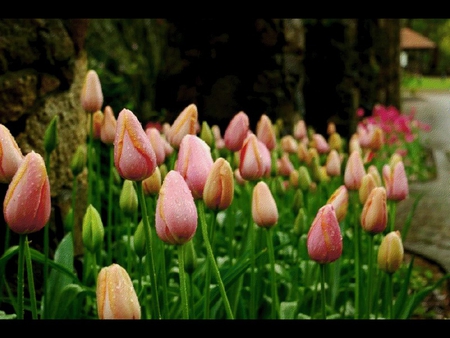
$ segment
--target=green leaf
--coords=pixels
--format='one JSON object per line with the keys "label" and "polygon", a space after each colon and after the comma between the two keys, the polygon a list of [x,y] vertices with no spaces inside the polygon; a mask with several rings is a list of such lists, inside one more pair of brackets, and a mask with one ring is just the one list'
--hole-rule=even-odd
{"label": "green leaf", "polygon": [[7,314],[3,311],[0,311],[0,320],[3,319],[8,320],[12,319],[16,319],[16,314]]}
{"label": "green leaf", "polygon": [[292,301],[290,302],[281,302],[280,305],[280,319],[295,319],[295,314],[297,307],[297,303],[296,301]]}

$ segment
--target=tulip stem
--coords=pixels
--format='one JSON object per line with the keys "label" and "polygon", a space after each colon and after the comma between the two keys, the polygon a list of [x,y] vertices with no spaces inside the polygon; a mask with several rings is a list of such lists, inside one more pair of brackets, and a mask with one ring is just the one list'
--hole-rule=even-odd
{"label": "tulip stem", "polygon": [[38,319],[37,313],[36,292],[35,293],[34,277],[32,269],[32,265],[31,256],[29,248],[29,244],[27,235],[20,235],[25,237],[24,245],[25,257],[27,269],[28,283],[30,299],[31,309],[32,315],[32,319]]}
{"label": "tulip stem", "polygon": [[275,265],[275,260],[273,242],[273,232],[272,227],[266,228],[267,232],[266,233],[267,244],[270,263],[271,283],[272,300],[272,304],[271,311],[272,319],[277,319],[279,312],[279,303],[276,284]]}
{"label": "tulip stem", "polygon": [[18,296],[17,305],[17,319],[24,319],[24,249],[25,245],[26,237],[25,235],[19,235],[19,241],[18,264],[18,271],[17,298]]}
{"label": "tulip stem", "polygon": [[390,225],[389,232],[391,232],[395,230],[395,226],[396,210],[397,201],[393,200],[389,200],[389,207],[390,205],[389,211]]}
{"label": "tulip stem", "polygon": [[326,268],[326,264],[320,264],[321,276],[321,303],[322,319],[326,319],[326,299],[325,280]]}
{"label": "tulip stem", "polygon": [[354,245],[355,267],[355,319],[359,319],[360,315],[360,289],[361,285],[360,280],[361,280],[360,271],[360,244],[361,236],[360,232],[361,226],[359,220],[359,195],[357,190],[355,191],[351,191],[350,194],[352,198],[352,202],[354,222]]}
{"label": "tulip stem", "polygon": [[[211,269],[211,265],[209,261],[210,260],[206,261],[205,272],[205,294],[204,313],[204,317],[205,319],[209,319],[210,309],[210,291]],[[212,219],[212,223],[210,229],[211,233],[210,231],[211,242],[213,241],[214,235],[215,222],[217,215],[215,211]]]}
{"label": "tulip stem", "polygon": [[373,293],[372,295],[373,279],[373,252],[374,240],[374,236],[373,234],[369,234],[369,245],[368,250],[369,248],[368,259],[368,273],[367,271],[368,277],[368,295],[367,293],[368,299],[367,298],[368,304],[368,308],[367,306],[368,313],[368,317],[370,320],[370,317],[372,309],[372,301]]}
{"label": "tulip stem", "polygon": [[184,267],[185,263],[184,261],[185,259],[185,252],[184,254],[185,249],[185,245],[178,245],[178,253],[179,271],[180,285],[180,289],[182,305],[183,319],[189,319],[189,315],[188,296],[186,280],[186,272]]}
{"label": "tulip stem", "polygon": [[143,222],[144,226],[144,230],[146,242],[150,272],[152,299],[152,303],[154,307],[154,314],[156,318],[161,319],[161,314],[159,301],[158,294],[157,281],[154,260],[152,240],[152,232],[148,218],[145,196],[142,187],[142,181],[136,183],[138,193],[139,203],[141,205]]}
{"label": "tulip stem", "polygon": [[[47,283],[48,279],[49,253],[49,227],[47,224],[44,228],[44,263],[43,270],[44,268],[43,275],[44,275],[43,280],[43,295],[44,303],[42,316],[45,320],[47,318],[48,306],[48,294]],[[45,162],[46,168],[49,173],[50,170],[50,154],[45,152]]]}
{"label": "tulip stem", "polygon": [[108,247],[107,251],[108,259],[108,264],[112,264],[113,261],[112,256],[112,231],[113,233],[112,224],[112,208],[113,204],[112,200],[113,192],[112,194],[113,188],[113,180],[114,158],[114,147],[109,147],[109,174],[108,195],[107,218],[107,239]]}
{"label": "tulip stem", "polygon": [[198,201],[201,203],[198,203],[200,220],[203,238],[204,238],[204,243],[207,251],[207,255],[216,278],[218,283],[219,288],[228,318],[230,319],[234,319],[234,316],[232,312],[231,308],[226,292],[223,282],[221,278],[219,269],[218,269],[210,243],[207,228],[207,224],[205,214],[204,204],[203,201]]}
{"label": "tulip stem", "polygon": [[391,273],[388,273],[387,276],[386,290],[387,298],[387,311],[388,311],[387,315],[387,319],[393,319],[393,285],[392,280],[393,278]]}
{"label": "tulip stem", "polygon": [[89,114],[90,122],[90,128],[88,144],[88,198],[87,205],[93,204],[92,201],[92,184],[93,164],[93,158],[92,154],[93,144],[93,114],[91,113]]}

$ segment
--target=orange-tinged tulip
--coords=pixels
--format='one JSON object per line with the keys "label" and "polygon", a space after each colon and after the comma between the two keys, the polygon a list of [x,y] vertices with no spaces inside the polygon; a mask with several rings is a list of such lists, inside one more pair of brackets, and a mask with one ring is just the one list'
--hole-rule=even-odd
{"label": "orange-tinged tulip", "polygon": [[121,266],[118,264],[114,263],[107,267],[103,267],[98,274],[96,291],[98,315],[99,319],[141,319],[141,311],[139,301],[130,277],[127,271]]}
{"label": "orange-tinged tulip", "polygon": [[81,92],[81,104],[84,110],[89,113],[94,113],[97,111],[101,110],[103,103],[103,96],[101,84],[97,72],[94,70],[89,70],[86,75]]}
{"label": "orange-tinged tulip", "polygon": [[351,136],[349,143],[349,152],[350,154],[356,151],[360,153],[362,153],[362,151],[358,135],[357,133],[356,133]]}
{"label": "orange-tinged tulip", "polygon": [[367,174],[368,173],[373,176],[374,180],[375,180],[376,186],[382,186],[382,182],[380,174],[377,167],[374,165],[370,165],[367,170]]}
{"label": "orange-tinged tulip", "polygon": [[381,127],[379,126],[375,126],[370,135],[369,148],[373,151],[377,151],[381,149],[384,144],[384,133]]}
{"label": "orange-tinged tulip", "polygon": [[44,160],[41,155],[31,150],[24,158],[17,170],[10,183],[5,196],[3,208],[4,216],[6,222],[13,232],[20,234],[28,234],[38,231],[44,227],[49,220],[51,209],[51,200],[49,180]]}
{"label": "orange-tinged tulip", "polygon": [[258,140],[255,134],[250,134],[246,139],[240,151],[239,166],[239,170],[241,175],[243,179],[248,180],[256,180],[265,177],[269,176],[271,171],[271,157],[270,152],[265,145],[265,144]]}
{"label": "orange-tinged tulip", "polygon": [[218,149],[223,149],[225,146],[225,142],[221,135],[220,127],[217,125],[213,125],[211,128],[212,134],[213,132],[214,138],[215,148]]}
{"label": "orange-tinged tulip", "polygon": [[332,176],[340,176],[341,174],[341,158],[337,150],[333,149],[328,153],[327,157],[326,162],[325,168],[326,166],[326,171],[327,175]]}
{"label": "orange-tinged tulip", "polygon": [[177,160],[175,166],[175,170],[179,172],[186,182],[195,199],[203,198],[203,192],[208,175],[213,165],[213,161],[210,148],[199,136],[187,134],[183,139],[180,145]]}
{"label": "orange-tinged tulip", "polygon": [[348,207],[348,202],[349,196],[348,191],[345,185],[341,185],[341,186],[337,188],[329,198],[327,202],[327,204],[332,204],[336,213],[336,215],[338,222],[341,222],[345,217],[347,213]]}
{"label": "orange-tinged tulip", "polygon": [[384,231],[387,225],[387,210],[386,195],[386,191],[384,187],[375,187],[370,193],[365,202],[361,214],[361,225],[364,230],[370,233],[375,234],[380,233]]}
{"label": "orange-tinged tulip", "polygon": [[298,150],[298,141],[291,135],[284,135],[280,140],[280,146],[283,152],[285,152],[291,154],[296,154]]}
{"label": "orange-tinged tulip", "polygon": [[283,153],[283,155],[276,161],[277,165],[277,174],[283,176],[290,176],[291,172],[295,170],[294,166],[289,157],[289,154],[285,153]]}
{"label": "orange-tinged tulip", "polygon": [[104,113],[100,110],[99,110],[93,113],[93,138],[99,140],[97,139],[101,139],[101,126],[103,122],[104,118]]}
{"label": "orange-tinged tulip", "polygon": [[229,207],[233,201],[234,193],[234,176],[232,168],[228,161],[220,157],[213,163],[205,184],[203,194],[203,199],[206,207],[213,210],[223,210]]}
{"label": "orange-tinged tulip", "polygon": [[338,151],[339,152],[341,152],[343,146],[343,142],[341,136],[336,132],[330,135],[328,139],[328,143],[330,147],[330,149],[334,149]]}
{"label": "orange-tinged tulip", "polygon": [[309,256],[311,259],[321,264],[331,263],[339,258],[342,254],[342,237],[338,220],[336,216],[336,213],[332,204],[327,204],[320,208],[309,230],[307,237],[307,248]]}
{"label": "orange-tinged tulip", "polygon": [[116,131],[117,121],[115,117],[112,109],[110,106],[106,106],[104,110],[104,116],[100,129],[100,137],[103,143],[112,145],[114,142]]}
{"label": "orange-tinged tulip", "polygon": [[363,177],[361,185],[358,192],[359,192],[359,199],[361,204],[364,205],[369,195],[373,189],[377,186],[374,178],[372,174],[366,173]]}
{"label": "orange-tinged tulip", "polygon": [[149,139],[137,118],[131,110],[123,109],[118,115],[116,133],[114,143],[114,164],[119,174],[122,178],[134,181],[141,181],[153,174],[156,166],[156,156]]}
{"label": "orange-tinged tulip", "polygon": [[273,227],[278,221],[278,211],[276,203],[270,190],[267,184],[263,181],[259,181],[253,188],[252,201],[252,216],[254,221],[259,227],[268,228]]}
{"label": "orange-tinged tulip", "polygon": [[379,247],[378,255],[377,260],[378,266],[381,270],[391,274],[397,271],[400,267],[404,257],[404,250],[401,236],[398,230],[389,233],[383,238]]}
{"label": "orange-tinged tulip", "polygon": [[22,162],[24,157],[15,139],[12,135],[7,127],[0,123],[0,183],[9,183],[12,179],[18,168]]}
{"label": "orange-tinged tulip", "polygon": [[245,140],[249,132],[249,119],[248,115],[244,112],[240,111],[231,119],[225,131],[224,136],[225,147],[231,151],[239,151],[242,147]]}
{"label": "orange-tinged tulip", "polygon": [[313,134],[311,142],[311,147],[316,148],[319,154],[323,154],[329,152],[330,148],[330,147],[327,141],[324,137],[323,135],[316,133],[314,134]]}
{"label": "orange-tinged tulip", "polygon": [[361,185],[363,176],[366,174],[364,166],[361,155],[356,149],[350,155],[347,161],[344,174],[344,182],[348,190],[358,190]]}
{"label": "orange-tinged tulip", "polygon": [[329,123],[328,121],[327,128],[327,133],[328,135],[332,135],[332,134],[336,133],[336,126],[334,122],[330,121]]}
{"label": "orange-tinged tulip", "polygon": [[296,138],[294,139],[300,140],[306,137],[307,137],[307,130],[306,125],[304,120],[300,120],[294,125],[293,136]]}
{"label": "orange-tinged tulip", "polygon": [[396,162],[393,166],[388,165],[384,165],[382,169],[382,173],[387,194],[387,199],[390,200],[400,201],[406,199],[409,193],[408,181],[405,170],[403,161],[401,160]]}
{"label": "orange-tinged tulip", "polygon": [[198,214],[193,196],[186,182],[178,171],[171,170],[166,175],[160,190],[157,202],[155,216],[155,225],[157,234],[160,239],[167,243],[177,245],[181,245],[191,240],[195,233],[197,228]]}
{"label": "orange-tinged tulip", "polygon": [[145,132],[149,139],[156,156],[156,162],[158,166],[165,162],[166,157],[165,140],[158,129],[155,127],[149,127],[145,129]]}
{"label": "orange-tinged tulip", "polygon": [[266,114],[262,114],[258,122],[257,121],[256,132],[257,138],[266,145],[266,146],[269,150],[270,151],[274,149],[276,145],[276,139],[275,130],[271,120],[270,119]]}
{"label": "orange-tinged tulip", "polygon": [[175,120],[170,127],[165,133],[166,138],[169,143],[174,149],[178,149],[182,140],[184,136],[190,134],[195,135],[197,131],[198,119],[198,110],[196,104],[190,104],[181,112]]}
{"label": "orange-tinged tulip", "polygon": [[147,178],[142,181],[142,186],[144,195],[148,196],[152,195],[156,195],[158,194],[161,187],[162,182],[162,178],[161,171],[159,166],[157,166],[154,172],[151,176]]}

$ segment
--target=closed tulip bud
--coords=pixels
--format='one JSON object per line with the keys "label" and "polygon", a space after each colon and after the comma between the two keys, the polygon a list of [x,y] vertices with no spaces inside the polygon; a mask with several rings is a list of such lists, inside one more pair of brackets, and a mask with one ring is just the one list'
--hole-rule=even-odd
{"label": "closed tulip bud", "polygon": [[133,238],[133,247],[136,254],[139,258],[142,258],[147,254],[146,241],[144,230],[144,225],[142,219],[138,224],[135,231]]}
{"label": "closed tulip bud", "polygon": [[81,144],[77,146],[75,153],[72,158],[71,160],[71,164],[70,165],[71,171],[74,177],[78,176],[83,170],[85,168],[86,162],[86,150],[85,145]]}
{"label": "closed tulip bud", "polygon": [[93,113],[93,138],[98,140],[101,139],[101,127],[104,119],[104,115],[102,111],[100,110],[99,110]]}
{"label": "closed tulip bud", "polygon": [[277,223],[278,219],[278,211],[276,203],[270,190],[267,184],[263,181],[259,181],[253,188],[252,201],[252,216],[254,221],[259,227],[268,228],[273,227]]}
{"label": "closed tulip bud", "polygon": [[326,162],[325,168],[326,166],[326,171],[327,175],[332,176],[340,176],[341,174],[341,159],[339,154],[337,150],[333,149],[328,153],[327,157]]}
{"label": "closed tulip bud", "polygon": [[237,167],[234,171],[234,176],[236,180],[236,182],[237,184],[242,186],[243,185],[248,181],[244,179],[243,179],[238,168]]}
{"label": "closed tulip bud", "polygon": [[204,141],[205,141],[207,145],[211,148],[215,147],[214,146],[214,136],[212,130],[207,122],[208,121],[203,121],[200,133],[200,138]]}
{"label": "closed tulip bud", "polygon": [[371,175],[373,176],[376,186],[382,186],[382,182],[380,174],[376,166],[374,165],[370,165],[368,168],[367,172]]}
{"label": "closed tulip bud", "polygon": [[353,151],[350,155],[347,161],[344,174],[344,182],[348,190],[358,190],[361,185],[363,176],[366,174],[364,166],[361,155],[358,151]]}
{"label": "closed tulip bud", "polygon": [[149,139],[156,156],[156,162],[157,166],[163,164],[166,158],[166,142],[165,140],[158,129],[154,127],[149,127],[145,129],[145,132]]}
{"label": "closed tulip bud", "polygon": [[138,212],[138,198],[137,193],[134,186],[134,182],[130,180],[125,179],[123,183],[122,189],[120,194],[119,203],[120,208],[126,217],[132,218],[134,214]]}
{"label": "closed tulip bud", "polygon": [[367,232],[374,234],[383,232],[386,228],[387,224],[387,210],[386,195],[386,191],[384,187],[375,187],[370,193],[363,207],[361,214],[361,225],[363,229]]}
{"label": "closed tulip bud", "polygon": [[230,163],[223,158],[219,157],[213,164],[209,173],[204,187],[203,196],[203,200],[207,208],[214,210],[224,210],[230,206],[233,200],[234,194],[234,175]]}
{"label": "closed tulip bud", "polygon": [[244,111],[240,111],[231,119],[225,131],[224,136],[225,147],[231,151],[235,152],[241,149],[247,136],[249,132],[249,125],[250,125],[248,116]]}
{"label": "closed tulip bud", "polygon": [[399,201],[403,200],[407,198],[409,193],[408,181],[405,170],[404,166],[403,161],[395,162],[394,166],[384,165],[382,169],[382,173],[385,187],[387,194],[387,199],[390,200]]}
{"label": "closed tulip bud", "polygon": [[55,115],[50,122],[46,130],[45,129],[44,140],[44,148],[47,154],[49,154],[56,149],[58,142],[58,135],[57,131],[58,119],[58,115]]}
{"label": "closed tulip bud", "polygon": [[341,222],[345,217],[347,213],[349,196],[348,191],[345,185],[341,185],[341,186],[337,188],[329,198],[327,202],[327,204],[332,204],[336,213],[336,215],[338,222]]}
{"label": "closed tulip bud", "polygon": [[177,160],[175,166],[175,170],[179,172],[186,182],[195,199],[199,199],[203,197],[203,192],[208,175],[213,165],[213,161],[210,148],[202,139],[195,135],[188,134],[183,139],[180,145]]}
{"label": "closed tulip bud", "polygon": [[189,134],[191,135],[195,135],[198,121],[198,112],[196,104],[190,104],[181,112],[172,124],[169,129],[165,132],[166,138],[169,143],[174,149],[178,149],[184,136]]}
{"label": "closed tulip bud", "polygon": [[304,120],[300,120],[294,125],[293,136],[296,138],[294,139],[300,140],[306,137],[307,137],[307,132],[306,125]]}
{"label": "closed tulip bud", "polygon": [[104,227],[99,213],[94,206],[90,204],[87,208],[86,212],[83,218],[82,227],[82,240],[85,247],[92,253],[94,253],[101,249],[104,237]]}
{"label": "closed tulip bud", "polygon": [[289,157],[289,154],[285,153],[283,153],[283,154],[276,162],[277,174],[282,176],[286,176],[289,177],[291,173],[291,172],[295,171],[294,166]]}
{"label": "closed tulip bud", "polygon": [[308,149],[306,144],[301,142],[298,144],[297,151],[297,156],[300,161],[303,162],[307,163],[309,158]]}
{"label": "closed tulip bud", "polygon": [[354,133],[350,139],[349,144],[349,152],[350,154],[356,151],[357,152],[361,154],[362,152],[362,151],[358,135],[357,133]]}
{"label": "closed tulip bud", "polygon": [[373,151],[377,151],[381,149],[384,144],[384,135],[383,131],[380,126],[375,126],[370,135],[369,148]]}
{"label": "closed tulip bud", "polygon": [[184,267],[185,271],[189,274],[192,274],[196,268],[198,264],[197,260],[197,256],[194,243],[193,241],[188,241],[185,245],[186,247],[184,251],[185,259]]}
{"label": "closed tulip bud", "polygon": [[98,315],[99,319],[141,319],[141,311],[139,301],[131,279],[129,275],[125,269],[116,263],[114,263],[107,267],[103,267],[98,274],[96,291]]}
{"label": "closed tulip bud", "polygon": [[280,140],[280,147],[282,151],[291,154],[296,154],[298,150],[298,143],[296,139],[291,135],[284,135]]}
{"label": "closed tulip bud", "polygon": [[398,162],[404,161],[401,155],[398,153],[396,152],[392,154],[389,160],[389,165],[392,169],[396,164]]}
{"label": "closed tulip bud", "polygon": [[301,189],[297,189],[294,195],[292,206],[292,211],[295,212],[301,208],[305,206],[304,198],[304,194],[302,190]]}
{"label": "closed tulip bud", "polygon": [[266,146],[262,142],[258,140],[255,134],[251,134],[245,139],[244,143],[240,152],[239,163],[239,170],[241,175],[243,179],[248,180],[257,180],[270,175],[271,169],[271,156],[269,151]]}
{"label": "closed tulip bud", "polygon": [[101,140],[103,143],[112,145],[114,142],[116,132],[117,122],[112,109],[110,106],[106,106],[104,110],[104,117],[101,124],[100,129],[100,136]]}
{"label": "closed tulip bud", "polygon": [[213,125],[211,128],[211,130],[214,136],[214,140],[215,148],[217,149],[221,149],[225,148],[225,142],[221,135],[220,127],[217,125]]}
{"label": "closed tulip bud", "polygon": [[194,199],[190,190],[186,182],[178,171],[170,170],[166,176],[160,190],[156,208],[155,225],[157,234],[160,239],[167,243],[177,245],[182,245],[192,239],[196,232],[198,216]]}
{"label": "closed tulip bud", "polygon": [[361,185],[358,192],[359,192],[359,198],[361,205],[362,203],[363,206],[372,190],[376,187],[376,183],[375,180],[371,174],[367,173],[363,177]]}
{"label": "closed tulip bud", "polygon": [[16,141],[9,131],[9,129],[2,124],[0,124],[0,183],[10,183],[19,166],[23,162],[24,157]]}
{"label": "closed tulip bud", "polygon": [[154,173],[149,177],[143,180],[142,183],[143,192],[145,196],[157,195],[158,194],[161,187],[162,181],[162,177],[160,167],[156,167]]}
{"label": "closed tulip bud", "polygon": [[334,149],[339,152],[341,152],[342,151],[343,143],[341,136],[337,133],[335,132],[330,135],[328,139],[328,143],[330,147],[330,149]]}
{"label": "closed tulip bud", "polygon": [[259,140],[264,143],[269,150],[270,151],[274,149],[276,145],[276,139],[275,130],[271,120],[270,119],[266,114],[262,114],[258,122],[257,121],[256,131],[256,135]]}
{"label": "closed tulip bud", "polygon": [[327,134],[330,135],[331,135],[336,132],[336,126],[334,122],[330,121],[329,123],[328,121],[327,128]]}
{"label": "closed tulip bud", "polygon": [[312,136],[311,146],[317,149],[318,153],[321,154],[329,153],[330,147],[326,139],[325,139],[323,135],[316,133]]}
{"label": "closed tulip bud", "polygon": [[117,170],[122,178],[134,181],[141,181],[153,174],[156,166],[156,156],[149,139],[134,113],[127,109],[123,109],[119,114],[117,121],[117,128],[114,143],[114,163]]}
{"label": "closed tulip bud", "polygon": [[49,220],[51,211],[51,200],[49,180],[44,160],[40,154],[32,151],[26,155],[18,168],[9,185],[4,200],[3,209],[5,221],[12,231],[18,234],[27,234],[36,232],[43,228]]}
{"label": "closed tulip bud", "polygon": [[294,170],[290,172],[289,177],[289,183],[292,187],[297,188],[299,187],[299,174],[298,170],[295,170],[294,168]]}
{"label": "closed tulip bud", "polygon": [[336,215],[334,208],[332,204],[327,204],[320,208],[308,232],[307,243],[308,254],[311,259],[321,264],[331,263],[341,257],[342,253],[342,237],[339,224]]}
{"label": "closed tulip bud", "polygon": [[307,225],[307,215],[304,208],[300,208],[295,219],[294,224],[293,231],[295,235],[300,236],[305,232]]}
{"label": "closed tulip bud", "polygon": [[86,75],[83,85],[81,93],[81,104],[84,110],[89,113],[93,113],[101,109],[103,104],[103,96],[101,84],[97,72],[94,70],[89,70]]}
{"label": "closed tulip bud", "polygon": [[301,166],[298,168],[299,176],[299,181],[298,179],[299,185],[302,191],[308,191],[310,188],[312,181],[310,174],[307,167],[305,166]]}
{"label": "closed tulip bud", "polygon": [[387,234],[382,240],[378,250],[378,258],[377,256],[378,267],[383,271],[390,274],[395,273],[399,269],[404,258],[404,250],[401,236],[399,230],[393,231]]}

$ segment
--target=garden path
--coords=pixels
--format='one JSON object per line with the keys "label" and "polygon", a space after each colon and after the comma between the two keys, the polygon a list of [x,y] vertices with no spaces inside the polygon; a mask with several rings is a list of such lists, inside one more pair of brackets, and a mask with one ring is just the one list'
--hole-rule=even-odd
{"label": "garden path", "polygon": [[413,217],[407,237],[404,242],[405,250],[419,255],[440,265],[445,272],[450,272],[450,91],[443,92],[419,92],[414,97],[405,93],[403,97],[401,111],[406,113],[412,109],[416,109],[416,119],[431,125],[431,131],[422,133],[421,138],[432,150],[437,169],[437,178],[426,182],[410,182],[410,196],[405,200],[398,203],[397,210],[396,227],[400,229],[404,223],[417,195],[423,193],[423,197],[419,201]]}

